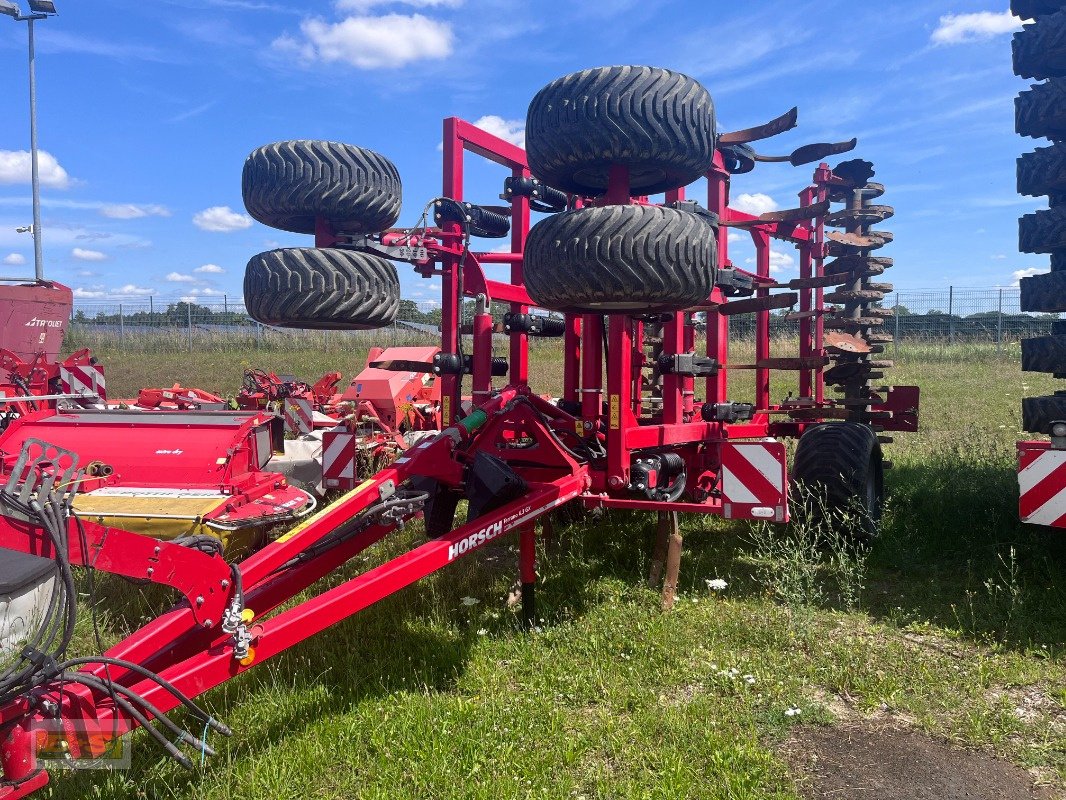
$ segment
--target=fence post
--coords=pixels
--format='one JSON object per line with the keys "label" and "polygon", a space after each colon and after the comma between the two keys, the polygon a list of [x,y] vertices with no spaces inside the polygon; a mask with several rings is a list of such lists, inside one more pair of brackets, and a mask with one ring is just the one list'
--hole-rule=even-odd
{"label": "fence post", "polygon": [[223,298],[224,302],[224,313],[228,314],[228,295],[224,294]]}
{"label": "fence post", "polygon": [[997,344],[997,353],[1002,354],[1003,313],[1003,290],[1001,287],[998,291],[997,329],[997,336],[996,340]]}
{"label": "fence post", "polygon": [[193,349],[193,339],[192,318],[191,309],[193,304],[189,303],[187,304],[188,342],[188,349],[191,353]]}
{"label": "fence post", "polygon": [[149,295],[149,320],[148,322],[149,326],[152,326],[154,322],[154,300],[152,295]]}
{"label": "fence post", "polygon": [[120,302],[119,307],[119,331],[120,349],[124,350],[124,325],[123,306]]}
{"label": "fence post", "polygon": [[953,309],[953,286],[949,286],[949,307],[948,312],[949,320],[948,318],[949,336],[949,345],[954,345],[954,332]]}
{"label": "fence post", "polygon": [[900,306],[899,292],[897,290],[895,297],[895,304],[893,308],[894,314],[894,333],[893,337],[894,349],[894,356],[898,359],[899,353],[899,347],[901,327],[899,310]]}

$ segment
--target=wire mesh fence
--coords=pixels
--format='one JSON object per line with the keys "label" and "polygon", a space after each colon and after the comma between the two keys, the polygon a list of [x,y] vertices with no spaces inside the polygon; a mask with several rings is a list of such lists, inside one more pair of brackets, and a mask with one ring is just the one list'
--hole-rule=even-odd
{"label": "wire mesh fence", "polygon": [[[385,346],[426,341],[437,336],[441,322],[440,306],[436,302],[402,300],[395,324],[387,328],[368,331],[323,331],[283,329],[262,325],[252,320],[241,302],[201,303],[150,298],[119,302],[75,302],[68,336],[74,346],[106,346],[134,349],[177,349],[246,347],[264,349],[340,348],[362,344]],[[898,343],[930,343],[948,345],[959,343],[1002,344],[1049,333],[1059,314],[1029,314],[1021,312],[1018,288],[971,288],[949,287],[945,289],[900,291],[886,296],[882,305],[895,313],[884,320],[885,332],[892,334]],[[731,337],[743,339],[754,335],[754,314],[731,317]],[[771,314],[771,334],[782,336],[798,334],[798,323],[785,319],[785,310]],[[494,305],[493,314],[499,318],[506,309],[502,305]]]}

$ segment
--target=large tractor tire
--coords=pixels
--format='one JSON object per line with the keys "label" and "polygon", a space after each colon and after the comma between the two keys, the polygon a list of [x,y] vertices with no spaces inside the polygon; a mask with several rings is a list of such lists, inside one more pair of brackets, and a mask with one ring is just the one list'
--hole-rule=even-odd
{"label": "large tractor tire", "polygon": [[1048,253],[1066,248],[1066,207],[1059,206],[1022,216],[1019,221],[1019,250],[1028,253]]}
{"label": "large tractor tire", "polygon": [[1053,14],[1066,7],[1066,0],[1011,0],[1010,7],[1013,14],[1023,19],[1029,19],[1039,17],[1044,15]]}
{"label": "large tractor tire", "polygon": [[374,254],[326,248],[293,248],[273,250],[256,255],[248,262],[244,282],[245,303],[250,316],[259,322],[277,327],[335,330],[366,330],[390,325],[395,319],[399,307],[400,293],[397,272],[392,262]]}
{"label": "large tractor tire", "polygon": [[1060,373],[1066,372],[1066,336],[1060,335],[1052,335],[1030,338],[1021,340],[1022,364],[1022,371]]}
{"label": "large tractor tire", "polygon": [[1033,196],[1050,195],[1066,191],[1066,143],[1057,143],[1050,147],[1040,148],[1017,159],[1017,190],[1019,194]]}
{"label": "large tractor tire", "polygon": [[536,177],[551,186],[581,195],[597,196],[606,192],[611,165],[628,166],[631,195],[651,194],[685,185],[703,176],[712,166],[716,135],[714,106],[708,91],[696,80],[674,71],[646,66],[616,66],[584,70],[563,76],[541,89],[529,105],[526,127],[526,147],[530,169]]}
{"label": "large tractor tire", "polygon": [[883,462],[881,449],[875,433],[869,426],[852,422],[830,422],[807,428],[799,439],[792,471],[792,478],[807,495],[800,498],[807,505],[815,521],[830,525],[857,542],[868,542],[878,534],[883,502]]}
{"label": "large tractor tire", "polygon": [[1029,90],[1021,92],[1015,100],[1016,132],[1021,135],[1035,138],[1066,139],[1066,79],[1052,79],[1045,83],[1033,85]]}
{"label": "large tractor tire", "polygon": [[273,143],[254,150],[245,161],[242,178],[242,192],[246,209],[253,218],[273,228],[299,233],[315,233],[317,219],[327,220],[336,231],[352,234],[380,232],[394,225],[400,213],[402,194],[400,177],[395,166],[386,158],[375,152],[351,145],[326,141],[297,140]]}
{"label": "large tractor tire", "polygon": [[1066,421],[1066,395],[1055,394],[1050,396],[1032,397],[1022,398],[1022,428],[1025,432],[1050,435],[1052,422]]}
{"label": "large tractor tire", "polygon": [[537,223],[529,232],[524,255],[524,278],[529,294],[538,305],[551,310],[584,313],[639,312],[668,312],[688,308],[707,300],[714,285],[717,260],[715,229],[704,218],[688,212],[656,206],[629,205],[585,208],[553,215]]}
{"label": "large tractor tire", "polygon": [[1039,80],[1066,76],[1066,10],[1039,17],[1035,22],[1025,25],[1022,31],[1014,34],[1012,42],[1014,72],[1021,77]]}
{"label": "large tractor tire", "polygon": [[1051,313],[1058,313],[1066,310],[1066,271],[1059,270],[1043,274],[1022,278],[1020,282],[1020,309],[1024,312]]}

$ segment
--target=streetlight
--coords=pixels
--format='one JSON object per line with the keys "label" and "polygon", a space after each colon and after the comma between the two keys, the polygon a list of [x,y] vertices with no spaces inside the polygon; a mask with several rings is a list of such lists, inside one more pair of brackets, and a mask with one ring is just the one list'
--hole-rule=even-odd
{"label": "streetlight", "polygon": [[16,21],[27,21],[28,33],[30,113],[30,127],[31,175],[33,218],[32,231],[34,243],[35,273],[36,280],[40,281],[44,278],[40,213],[40,200],[36,108],[35,56],[34,43],[34,22],[58,13],[53,0],[28,0],[31,14],[26,15],[22,14],[19,6],[12,0],[0,0],[0,14],[10,16]]}

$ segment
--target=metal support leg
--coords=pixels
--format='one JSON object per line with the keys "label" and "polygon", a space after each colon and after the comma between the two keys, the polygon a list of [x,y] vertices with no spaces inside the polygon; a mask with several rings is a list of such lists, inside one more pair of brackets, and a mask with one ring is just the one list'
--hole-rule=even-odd
{"label": "metal support leg", "polygon": [[532,628],[535,623],[535,588],[536,574],[535,567],[536,547],[535,526],[531,524],[522,527],[519,534],[520,544],[519,558],[522,608],[522,623],[527,629]]}
{"label": "metal support leg", "polygon": [[657,530],[655,546],[653,551],[648,581],[649,588],[654,590],[660,586],[663,574],[671,532],[669,520],[669,512],[661,512],[657,513]]}
{"label": "metal support leg", "polygon": [[666,561],[666,575],[662,592],[662,610],[667,611],[673,608],[676,598],[682,546],[683,542],[678,523],[678,517],[676,512],[665,512],[661,515],[666,518],[664,526],[669,531],[669,540]]}

